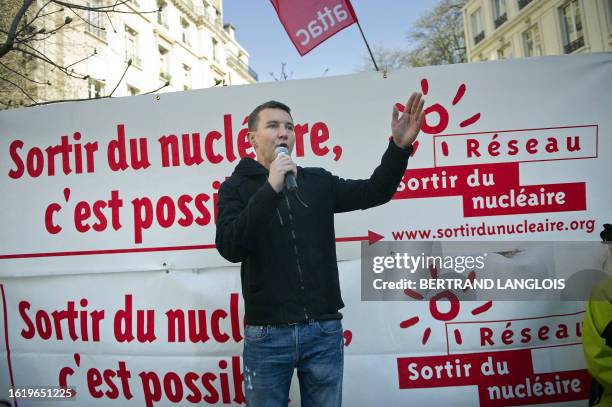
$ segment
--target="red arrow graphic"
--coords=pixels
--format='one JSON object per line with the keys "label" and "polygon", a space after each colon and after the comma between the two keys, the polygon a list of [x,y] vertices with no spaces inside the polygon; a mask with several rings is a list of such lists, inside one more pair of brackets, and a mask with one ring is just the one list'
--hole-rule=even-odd
{"label": "red arrow graphic", "polygon": [[[203,245],[169,246],[165,247],[134,248],[120,249],[89,250],[81,251],[48,252],[42,253],[0,254],[0,260],[28,258],[53,257],[88,255],[118,254],[123,253],[155,252],[166,251],[196,250],[211,249],[215,249],[215,244],[205,244]],[[363,236],[336,238],[336,242],[367,241],[371,245],[384,238],[384,236],[368,230],[368,236]]]}
{"label": "red arrow graphic", "polygon": [[385,238],[381,235],[375,232],[368,230],[368,235],[366,236],[344,237],[340,238],[336,238],[336,242],[341,242],[362,241],[368,241],[369,245],[371,245]]}

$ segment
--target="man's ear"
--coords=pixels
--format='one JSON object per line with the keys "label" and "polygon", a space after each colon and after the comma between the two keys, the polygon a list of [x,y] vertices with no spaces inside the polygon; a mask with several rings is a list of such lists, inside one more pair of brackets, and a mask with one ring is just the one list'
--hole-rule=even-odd
{"label": "man's ear", "polygon": [[250,142],[254,149],[258,148],[257,147],[257,143],[255,141],[255,137],[253,132],[249,132],[248,135],[249,142]]}

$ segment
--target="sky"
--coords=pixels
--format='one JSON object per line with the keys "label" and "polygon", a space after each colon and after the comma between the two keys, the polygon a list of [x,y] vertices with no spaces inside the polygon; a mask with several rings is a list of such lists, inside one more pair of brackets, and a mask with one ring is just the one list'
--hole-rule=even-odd
{"label": "sky", "polygon": [[[236,39],[250,55],[250,66],[257,72],[260,82],[274,81],[269,73],[273,72],[275,76],[280,77],[282,61],[287,63],[285,71],[288,75],[292,73],[291,79],[300,79],[340,75],[355,73],[364,63],[364,56],[369,58],[366,46],[356,25],[346,28],[332,37],[301,58],[281,24],[269,0],[223,0],[224,22],[233,24],[236,28]],[[413,23],[427,11],[433,9],[440,0],[352,0],[351,2],[370,46],[381,45],[392,48],[409,48],[408,33]]]}

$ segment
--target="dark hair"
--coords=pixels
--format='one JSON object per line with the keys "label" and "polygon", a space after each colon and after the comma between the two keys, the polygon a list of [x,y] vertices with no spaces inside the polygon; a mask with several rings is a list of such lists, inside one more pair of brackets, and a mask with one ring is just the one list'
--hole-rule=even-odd
{"label": "dark hair", "polygon": [[248,128],[250,132],[256,130],[258,123],[258,118],[259,112],[265,109],[280,109],[286,111],[291,117],[291,109],[286,105],[280,102],[272,100],[259,105],[250,113],[248,123]]}
{"label": "dark hair", "polygon": [[610,224],[605,224],[603,225],[604,229],[600,234],[600,238],[601,237],[603,242],[612,242],[612,225]]}

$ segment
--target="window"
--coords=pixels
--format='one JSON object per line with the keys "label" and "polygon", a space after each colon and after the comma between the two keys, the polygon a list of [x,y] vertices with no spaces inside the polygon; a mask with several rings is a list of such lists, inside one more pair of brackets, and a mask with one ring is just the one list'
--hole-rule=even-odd
{"label": "window", "polygon": [[211,13],[211,7],[207,1],[205,0],[203,0],[203,6],[204,18],[208,21],[212,23],[214,23],[214,19]]}
{"label": "window", "polygon": [[88,78],[88,95],[89,99],[100,98],[104,96],[104,92],[105,84],[101,81],[92,78]]}
{"label": "window", "polygon": [[572,0],[561,7],[560,11],[564,48],[564,53],[571,53],[584,46],[583,29],[581,19],[581,14],[578,0]]}
{"label": "window", "polygon": [[214,85],[212,86],[226,86],[226,83],[224,79],[217,77],[216,77],[212,79],[214,79]]}
{"label": "window", "polygon": [[218,41],[214,38],[212,38],[212,52],[213,60],[217,62],[219,62],[218,47]]}
{"label": "window", "polygon": [[[104,27],[104,17],[103,13],[97,12],[93,10],[89,9],[87,12],[87,18],[86,31],[102,39],[106,40],[106,31]],[[92,8],[97,8],[103,6],[100,0],[91,0],[86,3],[87,7]]]}
{"label": "window", "polygon": [[221,12],[219,10],[215,9],[215,22],[216,24],[221,26],[222,25],[222,21]]}
{"label": "window", "polygon": [[168,29],[169,27],[167,21],[167,2],[163,0],[158,0],[157,3],[158,10],[157,13],[157,23],[161,25]]}
{"label": "window", "polygon": [[518,6],[519,10],[521,10],[525,7],[534,0],[518,0]]}
{"label": "window", "polygon": [[474,45],[478,44],[484,37],[484,31],[482,21],[482,15],[481,8],[480,8],[470,15],[470,16]]}
{"label": "window", "polygon": [[158,47],[160,62],[160,78],[166,81],[169,81],[171,77],[169,71],[170,71],[169,66],[170,62],[169,61],[169,51],[165,48],[161,46]]}
{"label": "window", "polygon": [[494,16],[494,24],[495,28],[497,28],[507,21],[507,16],[505,0],[492,0],[492,5]]}
{"label": "window", "polygon": [[128,84],[127,87],[127,89],[128,95],[133,96],[135,96],[139,94],[140,92],[140,90],[135,87]]}
{"label": "window", "polygon": [[543,55],[540,38],[539,28],[537,24],[535,24],[525,31],[522,35],[523,42],[524,52],[525,57],[539,56]]}
{"label": "window", "polygon": [[183,88],[184,90],[188,90],[192,88],[191,81],[191,67],[188,67],[190,66],[184,64],[183,67],[184,80],[184,84]]}
{"label": "window", "polygon": [[612,35],[612,0],[608,0],[608,15],[609,27],[609,31]]}
{"label": "window", "polygon": [[182,37],[182,42],[188,45],[191,45],[190,36],[190,26],[189,22],[185,19],[181,17]]}
{"label": "window", "polygon": [[497,50],[497,59],[499,60],[512,58],[512,51],[510,45],[511,44],[505,44]]}
{"label": "window", "polygon": [[125,25],[125,32],[126,52],[125,57],[127,61],[131,59],[133,64],[137,66],[141,66],[141,62],[139,57],[138,46],[138,35],[136,31]]}

